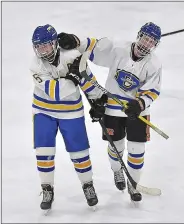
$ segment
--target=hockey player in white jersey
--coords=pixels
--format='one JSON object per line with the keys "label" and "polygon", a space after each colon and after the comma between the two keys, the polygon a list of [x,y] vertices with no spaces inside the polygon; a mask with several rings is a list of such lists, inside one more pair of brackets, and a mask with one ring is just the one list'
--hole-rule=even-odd
{"label": "hockey player in white jersey", "polygon": [[[80,93],[79,86],[90,99],[103,98],[101,91],[93,87],[90,83],[85,81],[80,75],[79,70],[80,53],[76,50],[70,51],[62,51],[59,46],[58,42],[57,31],[50,25],[48,24],[43,26],[38,26],[34,31],[32,38],[33,47],[35,54],[30,70],[34,80],[33,109],[33,116],[34,146],[36,153],[37,163],[37,167],[39,174],[43,191],[43,199],[40,206],[44,210],[50,209],[54,198],[54,176],[55,164],[56,142],[56,136],[59,129],[63,137],[66,149],[69,153],[75,169],[81,182],[83,190],[89,206],[97,205],[98,199],[93,185],[92,174],[92,168],[89,153],[89,144],[86,131],[84,114],[82,98]],[[92,73],[91,78],[95,79]]]}
{"label": "hockey player in white jersey", "polygon": [[[122,111],[122,107],[116,103],[113,99],[109,98],[103,118],[104,123],[121,156],[122,156],[125,148],[125,136],[127,139],[127,146],[128,154],[127,163],[128,169],[133,179],[138,183],[139,183],[144,162],[145,144],[149,139],[150,135],[148,126],[136,117],[140,115],[149,120],[149,108],[153,101],[159,96],[160,92],[161,78],[162,68],[161,64],[153,51],[159,45],[161,37],[161,28],[155,24],[150,22],[143,25],[138,33],[136,42],[127,43],[120,47],[115,45],[112,41],[107,38],[103,38],[99,40],[92,38],[87,38],[87,40],[81,40],[79,50],[82,53],[87,50],[91,51],[90,57],[89,59],[98,65],[107,67],[109,68],[109,72],[105,86],[107,90],[116,96],[120,100],[127,102],[128,109]],[[114,173],[114,178],[116,186],[119,190],[124,190],[126,186],[124,175],[117,157],[110,144],[108,144],[108,153],[111,166]],[[75,37],[70,34],[61,33],[60,35],[63,42],[63,47],[64,49],[66,44],[66,49],[71,45],[77,47]],[[138,201],[142,200],[142,195],[138,191],[134,189],[129,181],[127,181],[129,194],[133,201]],[[89,111],[93,121],[97,121],[102,118],[101,112],[103,105],[103,101],[100,106],[96,104],[96,110],[92,109]],[[106,140],[106,136],[104,134],[102,139]]]}

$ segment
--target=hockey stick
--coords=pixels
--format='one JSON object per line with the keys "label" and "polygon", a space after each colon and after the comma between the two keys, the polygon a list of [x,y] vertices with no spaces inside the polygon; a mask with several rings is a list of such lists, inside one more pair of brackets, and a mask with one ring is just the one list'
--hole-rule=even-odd
{"label": "hockey stick", "polygon": [[184,32],[184,29],[180,30],[179,30],[167,33],[161,35],[161,37],[172,35],[177,33]]}
{"label": "hockey stick", "polygon": [[[109,142],[110,143],[113,150],[116,153],[117,157],[117,158],[123,169],[129,180],[134,188],[138,190],[139,192],[150,195],[154,196],[158,196],[161,195],[161,190],[157,188],[151,188],[143,186],[134,181],[129,172],[118,151],[112,139],[108,133],[104,124],[102,120],[99,120],[100,126],[101,124],[102,129],[106,136]],[[94,107],[92,101],[93,100],[88,99],[86,95],[86,97],[87,99],[92,108]]]}
{"label": "hockey stick", "polygon": [[[83,77],[92,84],[96,87],[100,89],[101,89],[104,94],[108,94],[106,95],[111,98],[115,101],[120,105],[125,108],[127,108],[127,106],[125,102],[124,101],[120,101],[119,99],[109,92],[104,88],[96,81],[93,80],[87,75],[86,70],[87,63],[89,51],[88,53],[87,51],[83,53],[80,64],[79,69],[81,76]],[[139,116],[137,117],[149,126],[155,131],[159,134],[166,139],[170,138],[169,137],[169,136],[165,134],[165,133],[155,126],[150,122],[148,120],[141,116]]]}

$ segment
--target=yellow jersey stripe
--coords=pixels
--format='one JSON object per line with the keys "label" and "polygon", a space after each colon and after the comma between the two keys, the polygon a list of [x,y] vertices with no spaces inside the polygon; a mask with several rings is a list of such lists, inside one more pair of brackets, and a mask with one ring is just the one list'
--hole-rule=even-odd
{"label": "yellow jersey stripe", "polygon": [[64,110],[75,110],[81,108],[83,104],[82,103],[82,102],[79,103],[74,105],[70,105],[56,104],[51,104],[39,101],[40,100],[34,99],[33,100],[33,104],[35,104],[37,106],[48,109]]}
{"label": "yellow jersey stripe", "polygon": [[56,84],[56,80],[52,80],[50,81],[49,90],[49,94],[52,99],[55,99],[55,90]]}
{"label": "yellow jersey stripe", "polygon": [[[93,86],[90,82],[86,82],[84,86],[83,86],[80,88],[84,91],[90,87]],[[94,75],[92,78],[93,81],[96,81],[96,79]]]}
{"label": "yellow jersey stripe", "polygon": [[91,38],[90,40],[90,44],[87,50],[88,50],[92,51],[95,45],[96,41],[96,39],[95,38]]}
{"label": "yellow jersey stripe", "polygon": [[156,93],[150,92],[146,94],[148,95],[153,99],[155,100],[158,96]]}
{"label": "yellow jersey stripe", "polygon": [[[108,99],[108,100],[107,104],[116,105],[120,106],[117,102],[112,99]],[[124,100],[122,101],[128,103],[128,101],[126,100]]]}
{"label": "yellow jersey stripe", "polygon": [[159,95],[154,92],[150,91],[143,91],[145,92],[138,93],[137,92],[136,97],[138,97],[146,95],[150,96],[154,101]]}

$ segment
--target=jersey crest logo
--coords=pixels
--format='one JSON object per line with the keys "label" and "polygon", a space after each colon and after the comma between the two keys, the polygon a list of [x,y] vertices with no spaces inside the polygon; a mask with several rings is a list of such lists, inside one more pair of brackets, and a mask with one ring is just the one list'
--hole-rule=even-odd
{"label": "jersey crest logo", "polygon": [[130,91],[139,86],[139,78],[137,77],[133,74],[124,70],[117,69],[117,71],[115,77],[116,80],[120,88],[124,90],[125,91]]}

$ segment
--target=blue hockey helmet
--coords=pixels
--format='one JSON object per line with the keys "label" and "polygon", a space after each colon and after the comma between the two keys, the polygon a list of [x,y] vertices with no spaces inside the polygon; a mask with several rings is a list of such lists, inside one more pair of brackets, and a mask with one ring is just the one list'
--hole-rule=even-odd
{"label": "blue hockey helmet", "polygon": [[137,40],[135,44],[135,50],[136,54],[140,57],[143,57],[149,54],[157,47],[160,42],[161,36],[161,31],[160,27],[155,24],[151,22],[149,22],[142,26],[139,32],[138,33]]}
{"label": "blue hockey helmet", "polygon": [[39,26],[34,30],[32,38],[33,47],[35,52],[37,56],[43,59],[49,61],[47,62],[51,63],[54,61],[57,51],[58,47],[57,38],[57,33],[54,27],[48,24],[47,24],[43,26]]}

